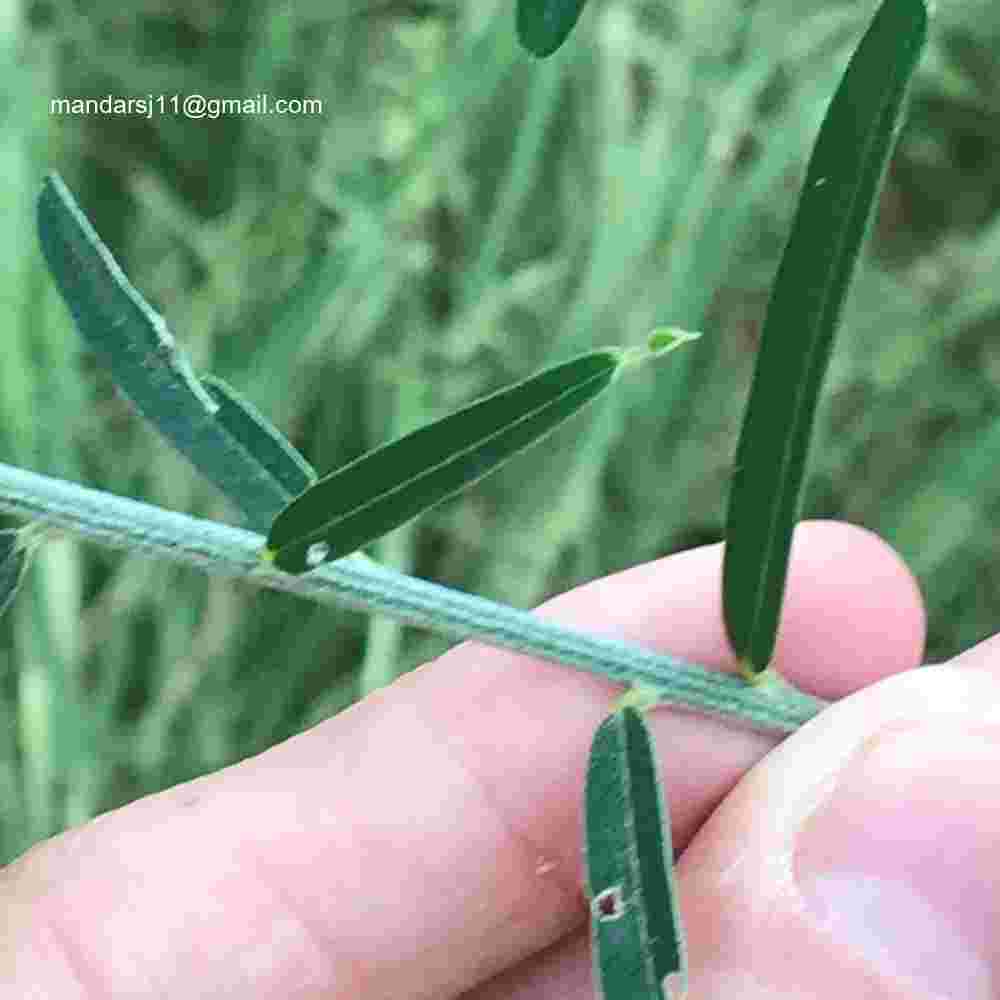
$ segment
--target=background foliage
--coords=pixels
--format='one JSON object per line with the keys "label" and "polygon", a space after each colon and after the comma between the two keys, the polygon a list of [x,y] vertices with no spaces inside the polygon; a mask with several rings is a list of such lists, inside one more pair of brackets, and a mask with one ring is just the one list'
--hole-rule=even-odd
{"label": "background foliage", "polygon": [[[58,168],[138,288],[164,313],[198,369],[224,377],[286,431],[321,474],[484,393],[593,346],[636,342],[660,322],[706,331],[706,335],[498,474],[375,546],[371,553],[400,569],[526,608],[579,582],[721,536],[730,469],[766,300],[815,132],[835,83],[876,4],[804,0],[591,0],[569,43],[543,64],[517,48],[508,0],[303,0],[299,3],[144,0],[126,7],[103,0],[0,1],[0,215],[7,230],[7,265],[0,274],[5,350],[0,372],[0,460],[218,520],[236,516],[129,408],[83,350],[38,252],[32,209],[45,169]],[[992,530],[1000,498],[990,459],[1000,448],[1000,348],[991,345],[1000,315],[994,263],[1000,252],[1000,10],[987,0],[940,6],[886,186],[867,264],[856,280],[836,347],[804,514],[861,523],[891,541],[918,575],[931,614],[927,659],[946,658],[999,627],[1000,535]],[[440,639],[387,623],[64,539],[43,547],[24,591],[0,627],[0,860],[99,811],[250,755],[351,703],[369,682],[410,669],[444,648]],[[49,98],[192,94],[322,98],[323,115],[204,118],[51,115]]]}

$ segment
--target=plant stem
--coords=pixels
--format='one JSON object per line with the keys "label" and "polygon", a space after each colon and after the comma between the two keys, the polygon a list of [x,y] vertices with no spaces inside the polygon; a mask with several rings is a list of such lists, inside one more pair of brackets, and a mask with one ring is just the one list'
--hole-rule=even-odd
{"label": "plant stem", "polygon": [[655,688],[658,702],[740,722],[761,731],[791,733],[828,704],[801,692],[777,677],[771,685],[751,687],[738,677],[711,670],[622,641],[574,631],[526,612],[401,574],[378,565],[362,555],[349,556],[302,575],[286,574],[259,559],[265,540],[261,535],[217,522],[200,519],[0,463],[0,511],[43,522],[107,546],[145,552],[215,574],[234,577],[315,600],[375,612],[458,639],[473,639],[548,659],[617,681]]}

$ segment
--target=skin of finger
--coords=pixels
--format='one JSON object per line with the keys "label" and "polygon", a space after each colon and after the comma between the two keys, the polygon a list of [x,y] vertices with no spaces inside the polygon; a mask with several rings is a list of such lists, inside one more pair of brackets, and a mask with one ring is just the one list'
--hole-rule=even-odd
{"label": "skin of finger", "polygon": [[[31,851],[2,875],[0,890],[23,917],[0,947],[0,983],[60,982],[59,997],[164,994],[197,986],[205,994],[268,997],[445,997],[459,994],[567,934],[582,921],[579,808],[588,743],[617,689],[607,682],[524,656],[467,643],[326,723],[251,760],[118,810]],[[815,691],[839,668],[843,692],[919,662],[924,616],[915,584],[896,556],[871,533],[830,521],[799,526],[778,661],[787,675]],[[629,639],[709,664],[724,665],[729,657],[718,602],[722,548],[713,545],[627,571],[549,601],[539,613],[568,624]],[[656,711],[651,717],[667,771],[679,847],[744,771],[776,743],[773,738],[691,715]],[[58,976],[77,983],[75,994]]]}
{"label": "skin of finger", "polygon": [[[1000,686],[996,669],[976,673],[955,662],[893,677],[840,702],[788,740],[753,770],[694,839],[681,863],[682,896],[689,901],[693,995],[705,998],[810,996],[820,999],[848,996],[887,1000],[931,1000],[919,981],[874,968],[862,953],[842,944],[813,917],[797,889],[794,874],[807,840],[800,837],[846,765],[861,756],[887,769],[882,778],[870,776],[889,795],[900,794],[898,773],[892,768],[893,747],[906,737],[905,774],[920,774],[915,798],[912,785],[907,794],[915,822],[944,852],[948,841],[933,818],[936,810],[943,831],[958,814],[988,816],[990,811],[961,805],[961,798],[995,786],[996,749],[1000,739]],[[859,808],[856,816],[838,813],[838,822],[861,830],[872,820]],[[972,733],[979,747],[971,752],[956,737]],[[989,824],[995,830],[1000,810],[994,809]],[[880,814],[890,807],[884,800],[879,806]]]}
{"label": "skin of finger", "polygon": [[[745,776],[693,838],[677,865],[677,879],[690,959],[689,996],[704,1000],[792,1000],[839,1000],[846,996],[875,1000],[932,1000],[918,982],[871,968],[864,955],[841,945],[809,912],[793,878],[802,849],[799,833],[819,810],[844,767],[862,754],[892,765],[894,743],[905,737],[905,770],[918,775],[919,796],[949,822],[974,810],[963,798],[995,788],[996,750],[1000,742],[1000,640],[998,636],[946,664],[893,676],[844,699],[784,741]],[[587,933],[576,933],[490,983],[463,996],[462,1000],[591,1000]],[[988,824],[987,834],[1000,823],[1000,805],[981,809],[977,812]],[[839,814],[841,825],[864,830],[871,817]],[[898,788],[899,774],[890,770],[881,782],[888,793]],[[958,734],[972,734],[973,751],[958,743]],[[924,815],[928,838],[934,839],[934,821]],[[1000,883],[1000,853],[998,857],[994,883]]]}

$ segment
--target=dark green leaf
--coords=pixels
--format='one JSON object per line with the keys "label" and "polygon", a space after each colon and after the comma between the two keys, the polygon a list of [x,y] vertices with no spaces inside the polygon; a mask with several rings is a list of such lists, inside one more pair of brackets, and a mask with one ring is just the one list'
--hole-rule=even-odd
{"label": "dark green leaf", "polygon": [[297,496],[317,481],[316,473],[301,455],[275,427],[248,401],[239,395],[232,387],[216,376],[206,375],[201,378],[201,382],[218,407],[214,418],[267,472],[292,497]]}
{"label": "dark green leaf", "polygon": [[517,33],[522,46],[539,58],[544,58],[554,53],[566,40],[579,18],[586,0],[518,0],[517,11]]}
{"label": "dark green leaf", "polygon": [[870,219],[902,112],[906,88],[926,40],[927,17],[923,0],[885,0],[852,58],[828,110],[813,151],[790,236],[782,258],[770,300],[752,386],[736,454],[727,523],[723,587],[724,616],[731,645],[740,660],[744,676],[752,680],[765,670],[772,656],[784,592],[792,534],[798,514],[816,408],[841,308]]}
{"label": "dark green leaf", "polygon": [[88,347],[109,370],[119,388],[135,406],[210,481],[243,510],[251,527],[263,531],[294,494],[216,420],[219,405],[194,374],[187,358],[177,346],[162,317],[152,309],[126,277],[58,175],[47,175],[38,203],[39,238],[46,261]]}
{"label": "dark green leaf", "polygon": [[[263,556],[285,571],[299,573],[318,563],[347,555],[485,476],[516,454],[545,436],[608,386],[628,352],[608,348],[586,354],[484,398],[459,411],[370,452],[324,478],[292,502],[274,520]],[[311,546],[321,543],[327,547],[311,558],[306,558]]]}
{"label": "dark green leaf", "polygon": [[606,1000],[681,1000],[687,987],[686,949],[675,890],[669,817],[659,784],[652,741],[639,712],[627,705],[604,721],[596,733],[591,750],[585,788],[585,847],[588,875],[587,887],[591,905],[591,933],[595,981]]}

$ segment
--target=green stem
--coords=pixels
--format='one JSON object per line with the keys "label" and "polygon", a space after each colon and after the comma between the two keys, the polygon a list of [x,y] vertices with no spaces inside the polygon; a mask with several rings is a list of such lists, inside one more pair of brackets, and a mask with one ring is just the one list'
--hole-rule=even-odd
{"label": "green stem", "polygon": [[210,573],[234,577],[315,600],[375,612],[459,639],[473,639],[551,660],[617,681],[653,687],[660,702],[739,722],[759,730],[784,733],[794,731],[828,703],[805,694],[776,678],[774,684],[751,687],[738,677],[716,672],[622,641],[574,631],[525,612],[395,572],[357,554],[328,564],[303,575],[289,575],[260,560],[264,536],[217,522],[202,520],[0,463],[0,511],[45,522],[104,545],[140,551],[193,566]]}

